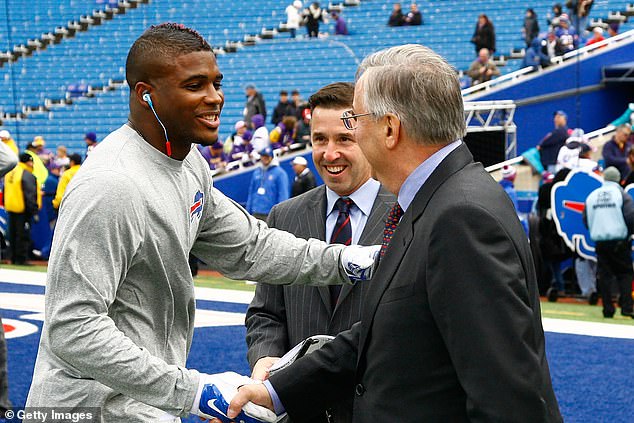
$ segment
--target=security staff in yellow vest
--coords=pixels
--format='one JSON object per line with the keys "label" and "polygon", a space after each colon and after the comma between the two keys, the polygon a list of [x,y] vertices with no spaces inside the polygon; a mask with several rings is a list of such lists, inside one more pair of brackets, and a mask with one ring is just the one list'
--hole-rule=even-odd
{"label": "security staff in yellow vest", "polygon": [[16,264],[25,264],[31,242],[30,231],[31,219],[38,220],[38,211],[41,206],[41,196],[36,179],[33,173],[33,158],[27,152],[19,155],[19,164],[5,176],[4,196],[5,208],[8,213],[9,221],[9,235],[11,254],[11,263]]}
{"label": "security staff in yellow vest", "polygon": [[68,184],[80,168],[82,160],[80,155],[76,153],[69,155],[70,161],[70,167],[64,171],[61,177],[57,188],[55,197],[52,201],[53,207],[57,210],[59,209],[62,199]]}
{"label": "security staff in yellow vest", "polygon": [[43,149],[45,144],[44,139],[40,136],[36,136],[32,142],[28,144],[26,148],[25,153],[29,154],[33,159],[33,173],[36,178],[38,183],[38,187],[42,187],[46,180],[48,176],[48,170],[45,165],[38,153]]}

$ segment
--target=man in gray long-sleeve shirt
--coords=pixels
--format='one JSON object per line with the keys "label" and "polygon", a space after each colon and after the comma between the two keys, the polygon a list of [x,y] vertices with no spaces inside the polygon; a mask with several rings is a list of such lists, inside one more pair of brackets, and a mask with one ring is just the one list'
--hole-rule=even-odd
{"label": "man in gray long-sleeve shirt", "polygon": [[[176,24],[163,24],[149,29],[131,46],[126,65],[126,76],[130,89],[130,122],[108,135],[73,178],[62,201],[50,259],[46,295],[46,317],[27,406],[101,407],[102,422],[153,422],[198,411],[197,399],[206,376],[184,366],[193,336],[195,304],[193,283],[188,264],[189,251],[229,277],[279,283],[341,284],[347,274],[338,265],[343,249],[314,241],[302,241],[285,232],[269,229],[213,187],[208,165],[192,144],[210,145],[217,140],[220,113],[225,99],[221,89],[222,77],[208,43],[195,31]],[[160,126],[152,108],[163,122]]]}

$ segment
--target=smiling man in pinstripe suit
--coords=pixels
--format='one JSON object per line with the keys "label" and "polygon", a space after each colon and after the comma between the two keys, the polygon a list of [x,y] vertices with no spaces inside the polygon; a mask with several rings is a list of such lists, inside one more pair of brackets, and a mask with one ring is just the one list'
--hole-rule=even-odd
{"label": "smiling man in pinstripe suit", "polygon": [[[341,114],[352,107],[354,85],[350,83],[333,83],[322,88],[309,99],[312,114],[311,131],[314,164],[326,184],[275,206],[268,217],[269,226],[285,230],[304,238],[315,238],[335,242],[369,245],[381,243],[386,216],[396,198],[371,177],[371,168],[358,146],[353,131],[345,129],[340,118]],[[246,316],[248,357],[254,378],[265,379],[272,364],[297,343],[310,336],[320,334],[334,335],[349,328],[360,319],[361,302],[365,290],[371,289],[371,283],[343,287],[340,292],[329,288],[299,287],[280,287],[260,283]],[[351,422],[352,392],[350,398],[331,410],[324,410],[323,417],[315,421]],[[341,219],[338,204],[344,200],[351,206],[345,212],[345,219]],[[348,236],[339,236],[348,230]]]}

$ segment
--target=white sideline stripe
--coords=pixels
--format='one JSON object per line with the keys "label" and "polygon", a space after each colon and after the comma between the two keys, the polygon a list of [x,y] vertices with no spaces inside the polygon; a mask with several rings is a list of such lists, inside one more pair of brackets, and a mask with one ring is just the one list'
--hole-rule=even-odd
{"label": "white sideline stripe", "polygon": [[0,268],[0,282],[29,285],[45,286],[46,282],[46,272],[27,271],[23,270],[8,269],[4,269]]}
{"label": "white sideline stripe", "polygon": [[[200,287],[195,287],[195,295],[196,299],[210,301],[226,302],[244,304],[249,304],[253,298],[254,292]],[[0,282],[25,285],[46,286],[46,272],[27,271],[11,269],[0,269]]]}
{"label": "white sideline stripe", "polygon": [[[603,337],[626,339],[634,339],[634,325],[621,325],[606,323],[547,318],[542,319],[544,330],[548,332]],[[195,287],[195,299],[202,300],[245,304],[249,304],[254,296],[254,292],[199,287]],[[197,309],[196,327],[223,325],[244,325],[244,314]],[[35,294],[15,294],[3,293],[0,297],[0,308],[22,310],[37,313],[44,313],[43,295],[39,301],[33,301]],[[46,273],[42,272],[26,271],[10,269],[0,269],[0,282],[44,286],[46,281]]]}
{"label": "white sideline stripe", "polygon": [[574,320],[570,320],[547,318],[542,318],[543,327],[545,331],[558,333],[590,336],[614,338],[625,339],[634,339],[634,326],[613,324],[596,322],[590,322]]}

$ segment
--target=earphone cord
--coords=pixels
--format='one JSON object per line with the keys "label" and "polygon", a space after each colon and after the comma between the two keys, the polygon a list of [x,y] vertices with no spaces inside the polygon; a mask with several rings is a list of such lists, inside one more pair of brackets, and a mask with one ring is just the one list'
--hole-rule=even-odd
{"label": "earphone cord", "polygon": [[166,141],[166,151],[168,156],[171,157],[171,146],[170,142],[168,138],[167,132],[165,127],[161,121],[153,107],[150,107],[157,120],[163,129]]}

